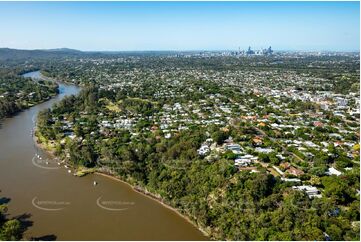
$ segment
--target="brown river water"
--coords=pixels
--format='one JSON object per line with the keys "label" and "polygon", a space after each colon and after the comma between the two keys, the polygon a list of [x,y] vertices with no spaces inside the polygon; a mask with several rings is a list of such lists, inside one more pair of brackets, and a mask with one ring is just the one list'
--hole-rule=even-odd
{"label": "brown river water", "polygon": [[[31,133],[34,127],[37,113],[42,110],[51,107],[54,103],[58,102],[66,95],[77,94],[80,89],[75,86],[60,83],[60,94],[48,101],[35,106],[12,117],[0,121],[0,186],[2,203],[8,203],[10,216],[20,216],[29,222],[25,236],[28,240],[32,237],[46,239],[69,240],[208,240],[205,236],[196,228],[175,212],[163,206],[156,201],[136,192],[128,185],[103,176],[94,174],[79,178],[74,176],[63,166],[59,166],[56,160],[51,158],[35,146]],[[34,72],[24,75],[33,78],[39,77],[40,72]],[[98,185],[93,185],[95,180]]]}

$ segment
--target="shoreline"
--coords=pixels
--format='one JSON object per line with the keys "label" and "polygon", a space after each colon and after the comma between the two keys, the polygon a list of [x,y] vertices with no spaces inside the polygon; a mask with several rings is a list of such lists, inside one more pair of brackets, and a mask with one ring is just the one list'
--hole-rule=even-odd
{"label": "shoreline", "polygon": [[[98,167],[95,172],[91,174],[98,175],[99,175],[107,178],[124,184],[128,186],[135,192],[149,199],[151,199],[159,204],[164,207],[172,211],[177,215],[181,217],[193,226],[199,231],[206,237],[210,240],[211,240],[211,235],[207,232],[201,227],[200,227],[186,215],[182,213],[176,208],[171,206],[163,201],[163,198],[157,195],[146,190],[142,187],[138,187],[133,185],[128,182],[123,180],[119,177],[115,175],[101,171]],[[34,126],[33,140],[35,145],[40,149],[50,156],[52,158],[58,158],[53,152],[47,149],[46,148],[42,143],[38,143],[38,139],[36,135],[35,136],[36,126]],[[77,168],[73,166],[72,165],[65,162],[64,164],[75,170]]]}
{"label": "shoreline", "polygon": [[103,176],[121,183],[125,184],[130,187],[133,191],[155,201],[161,205],[162,206],[174,212],[179,216],[186,220],[187,222],[191,224],[205,236],[209,239],[210,239],[210,234],[206,232],[203,228],[200,227],[194,222],[186,215],[177,210],[178,209],[167,204],[161,200],[162,198],[157,196],[157,195],[145,190],[143,189],[145,188],[139,187],[139,188],[129,183],[114,175],[113,175],[99,171],[97,171],[93,174]]}

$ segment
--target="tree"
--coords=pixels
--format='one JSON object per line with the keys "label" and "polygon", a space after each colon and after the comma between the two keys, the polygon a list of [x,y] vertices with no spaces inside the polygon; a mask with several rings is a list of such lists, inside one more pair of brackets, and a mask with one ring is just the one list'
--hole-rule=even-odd
{"label": "tree", "polygon": [[335,241],[343,240],[342,231],[341,227],[340,229],[336,224],[332,224],[326,228],[326,233],[330,236],[331,240],[337,240]]}
{"label": "tree", "polygon": [[21,237],[21,225],[19,221],[15,219],[13,219],[5,222],[0,229],[0,240],[19,240]]}
{"label": "tree", "polygon": [[354,193],[346,182],[345,180],[340,177],[336,176],[324,176],[326,177],[322,177],[321,181],[323,186],[324,186],[324,192],[326,196],[333,196],[339,204],[344,204],[344,205],[348,204],[354,200]]}
{"label": "tree", "polygon": [[[21,239],[22,235],[22,231],[20,221],[16,219],[10,219],[12,220],[7,219],[6,215],[7,209],[7,205],[5,204],[0,204],[0,240],[17,240]],[[0,196],[0,200],[2,199]]]}
{"label": "tree", "polygon": [[212,136],[213,140],[219,145],[223,144],[223,143],[228,137],[228,133],[220,130],[219,130],[215,132],[214,132]]}

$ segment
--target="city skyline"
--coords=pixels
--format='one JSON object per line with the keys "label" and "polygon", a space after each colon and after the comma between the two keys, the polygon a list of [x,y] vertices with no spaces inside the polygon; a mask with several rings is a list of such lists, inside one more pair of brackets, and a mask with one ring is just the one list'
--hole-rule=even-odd
{"label": "city skyline", "polygon": [[19,49],[41,49],[68,48],[86,51],[153,51],[230,50],[247,49],[249,45],[254,49],[263,49],[271,46],[276,50],[305,51],[359,51],[359,27],[359,2],[177,2],[35,2],[0,2],[0,22],[8,24],[0,26],[0,31],[4,34],[0,42],[0,47],[5,47]]}

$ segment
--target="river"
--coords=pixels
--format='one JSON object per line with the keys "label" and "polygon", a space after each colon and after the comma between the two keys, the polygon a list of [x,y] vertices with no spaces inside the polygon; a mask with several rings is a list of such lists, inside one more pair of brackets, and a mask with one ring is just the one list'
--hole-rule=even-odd
{"label": "river", "polygon": [[[80,178],[74,176],[63,166],[59,166],[56,160],[51,158],[35,146],[31,134],[35,124],[34,122],[39,111],[49,108],[67,95],[77,94],[80,90],[77,86],[59,83],[59,95],[45,102],[19,113],[13,117],[0,120],[0,191],[0,197],[7,197],[10,216],[21,216],[30,222],[25,234],[26,238],[35,237],[45,239],[70,240],[208,240],[205,236],[196,228],[175,212],[163,206],[156,201],[136,192],[128,185],[100,175],[93,174]],[[41,78],[39,71],[23,74],[34,79]],[[96,181],[97,185],[92,184]]]}

